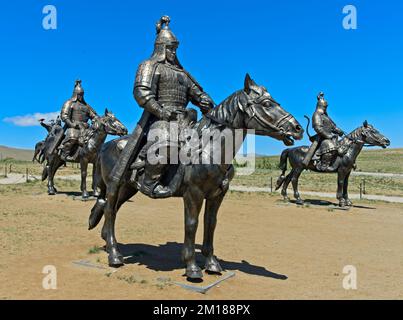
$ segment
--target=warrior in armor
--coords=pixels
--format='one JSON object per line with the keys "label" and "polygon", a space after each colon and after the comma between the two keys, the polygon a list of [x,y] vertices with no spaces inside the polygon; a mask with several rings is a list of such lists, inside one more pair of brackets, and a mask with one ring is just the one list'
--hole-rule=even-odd
{"label": "warrior in armor", "polygon": [[[55,120],[52,119],[50,122],[51,123],[44,123],[45,119],[40,119],[39,121],[41,126],[49,133],[51,132],[52,128],[56,123]],[[58,119],[60,119],[60,116],[58,116]]]}
{"label": "warrior in armor", "polygon": [[337,127],[337,126],[329,116],[327,112],[328,103],[324,98],[324,93],[321,91],[317,97],[317,103],[316,110],[312,118],[313,127],[317,134],[311,138],[312,144],[303,162],[306,166],[312,159],[317,160],[316,165],[317,170],[322,171],[333,171],[332,162],[337,154],[341,152],[338,145],[338,136],[344,135],[344,131]]}
{"label": "warrior in armor", "polygon": [[65,125],[65,138],[59,148],[61,151],[61,158],[65,161],[74,161],[75,159],[74,149],[78,144],[81,137],[84,134],[85,130],[89,128],[88,121],[98,117],[96,113],[91,106],[86,103],[84,99],[84,90],[81,85],[81,80],[76,80],[72,98],[66,101],[63,106],[61,112],[61,118]]}
{"label": "warrior in armor", "polygon": [[[214,102],[190,74],[182,67],[177,57],[176,52],[179,42],[169,27],[170,18],[164,15],[157,24],[157,37],[155,42],[154,51],[151,58],[140,64],[136,76],[134,88],[134,97],[138,104],[150,114],[149,120],[150,130],[154,128],[168,130],[170,121],[177,121],[179,130],[180,130],[194,120],[195,110],[185,108],[189,102],[199,107],[204,114],[214,107]],[[169,137],[159,137],[158,144],[158,150],[167,157],[165,161],[161,161],[157,164],[151,164],[144,158],[145,170],[140,188],[142,192],[155,198],[170,197],[171,191],[168,186],[160,185],[160,179],[169,164],[169,148],[170,144]],[[144,147],[140,154],[144,156]],[[160,151],[165,148],[165,152]]]}

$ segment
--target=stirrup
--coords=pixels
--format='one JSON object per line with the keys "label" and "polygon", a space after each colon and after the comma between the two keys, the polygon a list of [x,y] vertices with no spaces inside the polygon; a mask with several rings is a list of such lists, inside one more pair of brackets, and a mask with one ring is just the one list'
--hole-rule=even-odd
{"label": "stirrup", "polygon": [[150,186],[147,186],[142,182],[137,181],[137,184],[139,191],[148,196],[151,198],[167,198],[172,196],[172,192],[168,186],[164,186],[159,183],[159,181],[157,181]]}

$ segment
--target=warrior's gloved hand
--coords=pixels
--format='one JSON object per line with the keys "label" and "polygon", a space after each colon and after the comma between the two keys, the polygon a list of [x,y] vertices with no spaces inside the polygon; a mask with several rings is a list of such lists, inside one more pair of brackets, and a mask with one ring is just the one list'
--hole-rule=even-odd
{"label": "warrior's gloved hand", "polygon": [[76,128],[77,124],[74,123],[76,122],[69,120],[71,119],[65,119],[64,121],[66,124],[68,128]]}
{"label": "warrior's gloved hand", "polygon": [[161,108],[160,111],[160,119],[166,121],[170,121],[177,120],[176,113],[171,111],[164,108]]}
{"label": "warrior's gloved hand", "polygon": [[199,106],[203,114],[207,113],[209,111],[214,108],[215,104],[214,102],[208,94],[204,93],[200,96],[200,104]]}

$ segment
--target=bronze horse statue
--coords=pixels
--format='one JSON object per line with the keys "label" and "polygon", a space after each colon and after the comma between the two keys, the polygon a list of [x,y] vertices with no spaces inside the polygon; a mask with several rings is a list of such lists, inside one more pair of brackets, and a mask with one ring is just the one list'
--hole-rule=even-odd
{"label": "bronze horse statue", "polygon": [[[90,128],[86,130],[85,135],[87,136],[86,143],[82,146],[78,147],[77,155],[77,160],[70,162],[75,163],[80,163],[81,179],[81,190],[83,198],[88,198],[89,194],[87,190],[87,183],[86,183],[88,164],[93,163],[93,180],[92,187],[94,196],[98,196],[98,191],[95,184],[95,177],[97,156],[108,135],[124,136],[128,132],[125,126],[116,118],[114,114],[106,109],[104,116],[95,118]],[[46,165],[44,168],[42,176],[42,181],[48,178],[48,195],[54,195],[58,192],[54,185],[54,176],[59,168],[66,163],[60,156],[57,149],[50,155],[45,154]]]}
{"label": "bronze horse statue", "polygon": [[[302,163],[309,149],[309,146],[304,146],[286,149],[282,152],[280,160],[280,169],[283,171],[277,181],[276,191],[282,186],[281,194],[288,202],[287,187],[291,181],[296,201],[300,205],[304,203],[300,196],[298,189],[298,180],[303,170],[310,170],[315,172],[328,173],[337,173],[337,197],[340,207],[351,206],[352,203],[348,196],[348,187],[349,177],[354,167],[357,158],[364,146],[377,146],[385,148],[390,145],[390,141],[371,125],[366,120],[362,126],[356,129],[349,134],[340,139],[339,144],[340,148],[344,150],[343,155],[336,155],[332,167],[335,169],[331,171],[319,171],[315,165],[313,160],[306,166]],[[286,177],[287,163],[289,159],[292,170]]]}
{"label": "bronze horse statue", "polygon": [[[237,144],[232,147],[229,163],[221,159],[218,163],[202,161],[202,157],[209,157],[217,151],[224,155],[226,151],[221,139],[219,144],[208,144],[197,155],[198,163],[170,165],[168,171],[165,175],[165,183],[172,181],[177,181],[174,196],[183,198],[185,218],[185,234],[182,259],[186,266],[186,276],[190,279],[199,279],[203,277],[201,268],[196,264],[195,255],[195,239],[200,211],[205,199],[203,254],[206,258],[205,270],[209,272],[218,273],[223,270],[214,255],[213,242],[214,232],[217,221],[217,214],[234,174],[234,168],[231,164],[245,137],[248,129],[252,129],[258,135],[269,136],[290,145],[294,143],[293,139],[302,139],[304,130],[293,116],[284,110],[270,95],[264,87],[257,84],[246,74],[244,88],[234,93],[215,108],[211,110],[199,121],[194,124],[201,136],[217,131],[221,134],[229,131],[234,138],[236,130],[240,130],[242,134]],[[97,201],[92,210],[89,220],[89,230],[95,228],[104,215],[105,219],[101,234],[102,238],[106,241],[106,250],[109,254],[108,258],[109,266],[118,267],[124,264],[124,259],[118,248],[118,243],[115,236],[115,221],[118,210],[121,206],[138,192],[138,185],[130,180],[130,170],[126,173],[116,196],[116,202],[112,204],[106,196],[108,187],[111,183],[110,175],[122,149],[119,145],[129,138],[125,137],[106,143],[99,154],[98,171],[100,194]],[[220,150],[210,150],[215,148]]]}
{"label": "bronze horse statue", "polygon": [[45,145],[45,140],[43,140],[35,144],[34,153],[32,161],[33,162],[37,161],[37,162],[41,164],[44,162],[45,158],[45,151],[44,153]]}

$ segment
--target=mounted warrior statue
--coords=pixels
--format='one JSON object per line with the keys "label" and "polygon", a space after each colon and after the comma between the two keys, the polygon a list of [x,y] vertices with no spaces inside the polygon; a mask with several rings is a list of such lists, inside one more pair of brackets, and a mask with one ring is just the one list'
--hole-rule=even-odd
{"label": "mounted warrior statue", "polygon": [[[191,123],[197,120],[197,114],[195,110],[186,108],[189,102],[199,107],[203,115],[215,106],[213,101],[197,82],[181,65],[176,54],[179,42],[169,27],[170,20],[169,16],[164,16],[156,23],[157,35],[152,57],[140,64],[136,76],[133,94],[139,106],[145,109],[138,126],[125,148],[123,155],[123,161],[119,161],[118,166],[114,168],[114,178],[119,181],[130,159],[135,160],[139,154],[138,160],[131,164],[132,174],[132,181],[136,181],[136,174],[139,170],[144,168],[144,173],[138,183],[139,189],[145,194],[153,198],[164,198],[172,196],[172,191],[169,186],[161,185],[160,180],[169,165],[170,147],[179,147],[171,141],[169,136],[160,136],[156,145],[152,140],[146,144],[144,138],[150,130],[156,130],[169,134],[170,124],[175,121],[179,133]],[[159,151],[160,159],[158,164],[152,163],[146,157],[147,151],[151,146]],[[143,134],[138,136],[139,129]]]}
{"label": "mounted warrior statue", "polygon": [[44,119],[39,120],[40,124],[48,133],[47,137],[43,140],[39,142],[35,145],[35,149],[33,159],[32,161],[38,161],[39,163],[43,163],[47,154],[53,151],[52,145],[53,147],[58,140],[60,143],[60,139],[63,135],[63,129],[61,125],[61,120],[59,115],[55,120],[51,119],[50,123],[43,122],[46,120]]}
{"label": "mounted warrior statue", "polygon": [[[336,196],[339,201],[339,207],[351,206],[352,203],[348,195],[348,187],[350,174],[355,167],[356,160],[364,146],[378,146],[385,148],[390,145],[389,139],[383,135],[374,127],[364,120],[363,125],[346,135],[335,124],[330,118],[327,113],[327,103],[322,92],[317,97],[318,101],[317,108],[313,118],[313,126],[318,135],[309,138],[313,142],[311,146],[303,146],[285,149],[281,154],[279,167],[283,171],[277,181],[276,190],[282,187],[281,194],[285,200],[289,200],[287,193],[288,186],[291,182],[294,192],[294,196],[297,204],[303,204],[304,202],[300,196],[298,189],[299,177],[304,170],[323,173],[337,173],[337,192]],[[286,175],[288,162],[291,167],[291,171]],[[344,136],[338,141],[338,135]],[[308,134],[309,119],[307,116],[308,122],[307,132]]]}
{"label": "mounted warrior statue", "polygon": [[64,128],[65,130],[65,137],[59,148],[62,161],[75,161],[78,154],[78,147],[83,144],[84,133],[89,127],[88,121],[97,118],[98,116],[91,106],[86,103],[84,99],[84,90],[81,85],[81,80],[76,80],[72,98],[66,101],[63,106],[61,112],[61,119],[65,124]]}
{"label": "mounted warrior statue", "polygon": [[[42,122],[42,126],[49,132],[46,140],[39,142],[36,147],[36,151],[41,154],[38,161],[42,163],[46,161],[42,175],[42,180],[48,179],[48,194],[53,195],[57,193],[54,183],[54,177],[58,169],[68,162],[79,163],[81,174],[81,189],[83,198],[89,197],[86,184],[88,164],[93,163],[93,175],[95,175],[96,169],[96,161],[99,152],[108,135],[115,135],[122,136],[127,134],[127,129],[115,116],[112,112],[106,109],[104,115],[98,116],[95,112],[84,100],[84,91],[81,85],[81,80],[76,80],[72,98],[66,101],[63,106],[60,117],[56,121],[54,125],[49,125]],[[97,195],[97,190],[93,182],[93,187],[94,195]],[[91,126],[87,123],[91,118]],[[62,127],[61,120],[66,124]]]}
{"label": "mounted warrior statue", "polygon": [[[132,135],[110,141],[103,146],[98,157],[96,178],[100,193],[89,218],[89,230],[94,229],[105,216],[101,234],[106,243],[109,266],[118,267],[125,263],[123,256],[119,251],[118,244],[115,234],[115,222],[118,211],[122,205],[140,191],[152,198],[181,197],[184,203],[185,236],[181,259],[186,265],[186,276],[191,279],[200,279],[203,274],[195,259],[195,242],[199,214],[204,203],[204,235],[202,252],[206,259],[205,269],[209,272],[221,272],[222,268],[214,255],[213,239],[217,220],[217,214],[234,174],[233,160],[249,130],[253,130],[256,134],[269,136],[290,145],[294,143],[294,139],[301,139],[304,131],[296,119],[279,105],[271,96],[265,87],[259,85],[246,74],[243,88],[235,92],[217,106],[180,64],[176,56],[177,40],[169,28],[169,18],[165,16],[157,24],[157,39],[152,57],[141,64],[138,70],[134,87],[134,96],[139,105],[145,109],[137,126]],[[191,149],[195,151],[190,163],[175,163],[174,158],[169,152],[179,147],[181,151]],[[215,143],[200,144],[200,139],[185,139],[187,126],[198,137],[211,137],[216,134],[217,138]],[[204,114],[203,118],[193,125],[196,119],[195,110],[185,109],[189,101],[199,107]],[[163,159],[156,164],[149,160],[155,155],[154,150],[159,151],[159,160]],[[224,142],[225,136],[230,136],[231,146]],[[216,154],[226,155],[225,159],[214,159]],[[176,137],[171,139],[172,127]],[[242,139],[235,139],[240,131]]]}
{"label": "mounted warrior statue", "polygon": [[343,150],[339,149],[338,142],[338,136],[343,136],[344,134],[343,130],[341,130],[329,116],[327,112],[328,103],[324,98],[324,93],[320,92],[317,97],[317,101],[316,110],[312,118],[312,125],[317,134],[309,139],[312,143],[306,156],[303,161],[303,163],[306,167],[312,159],[313,160],[318,171],[331,172],[336,169],[331,165],[337,155],[343,155]]}

